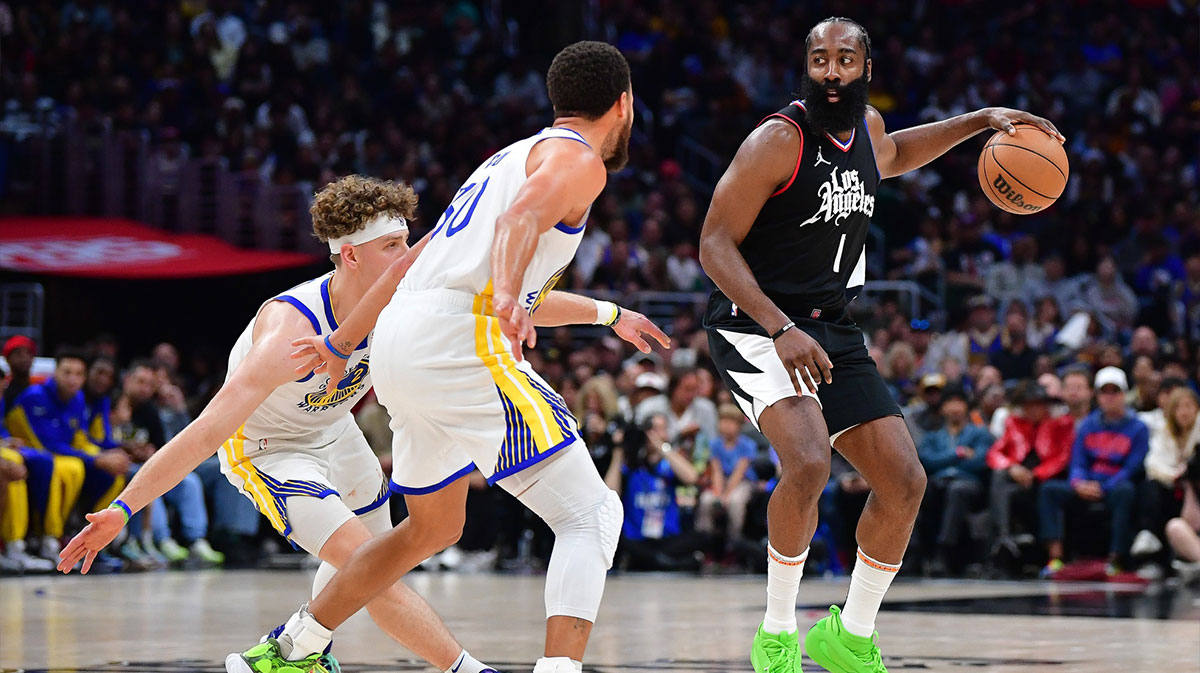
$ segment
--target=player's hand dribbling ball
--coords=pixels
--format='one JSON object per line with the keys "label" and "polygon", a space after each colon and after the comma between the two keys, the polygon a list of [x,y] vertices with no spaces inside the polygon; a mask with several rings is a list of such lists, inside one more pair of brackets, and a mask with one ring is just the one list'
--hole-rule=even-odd
{"label": "player's hand dribbling ball", "polygon": [[1001,130],[997,132],[986,142],[978,162],[978,175],[983,192],[994,205],[1008,212],[1023,215],[1037,213],[1052,205],[1065,189],[1069,173],[1067,156],[1060,141],[1037,127],[1027,124],[1017,124],[1013,135]]}

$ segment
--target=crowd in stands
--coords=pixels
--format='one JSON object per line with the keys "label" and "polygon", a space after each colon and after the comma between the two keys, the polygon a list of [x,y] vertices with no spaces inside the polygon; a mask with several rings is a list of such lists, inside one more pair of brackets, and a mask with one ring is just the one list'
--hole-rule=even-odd
{"label": "crowd in stands", "polygon": [[[1003,9],[947,0],[918,3],[884,0],[847,11],[873,34],[871,101],[893,130],[992,105],[1019,107],[1051,119],[1066,135],[1072,178],[1054,208],[1020,218],[993,208],[978,190],[973,145],[880,187],[876,213],[883,277],[916,280],[945,301],[939,317],[880,300],[859,316],[875,360],[902,405],[930,483],[908,560],[928,574],[1062,572],[1065,561],[1091,555],[1150,576],[1177,567],[1200,575],[1200,509],[1194,497],[1200,293],[1200,45],[1194,6],[1170,1],[1017,4]],[[350,172],[406,181],[421,194],[420,223],[429,227],[479,160],[550,119],[542,72],[560,44],[537,27],[550,20],[621,47],[631,64],[639,112],[629,168],[614,177],[594,208],[566,289],[706,291],[710,286],[695,257],[707,200],[703,174],[681,149],[699,145],[718,157],[717,172],[759,118],[787,103],[804,73],[803,34],[832,10],[821,3],[612,0],[581,19],[536,3],[459,1],[450,3],[170,2],[134,9],[106,0],[0,2],[0,76],[7,90],[0,133],[70,123],[147,131],[161,162],[208,156],[279,183],[323,183]],[[627,515],[618,564],[623,568],[757,567],[775,461],[771,448],[729,406],[729,395],[713,377],[697,313],[683,309],[667,327],[677,348],[642,357],[610,337],[584,343],[564,328],[541,342],[530,358],[574,408],[602,475],[623,494]],[[64,434],[64,452],[85,467],[78,512],[103,484],[115,484],[187,417],[221,379],[175,380],[156,355],[147,368],[117,360],[120,395],[112,397],[112,445],[79,448]],[[192,491],[151,509],[150,535],[133,540],[142,553],[176,547],[206,559],[207,540],[228,554],[265,535],[244,499],[201,470]],[[501,492],[473,482],[468,530],[458,549],[432,562],[446,566],[536,563],[549,535]],[[835,460],[812,559],[822,570],[841,571],[869,488],[845,461]],[[379,408],[366,405],[359,417],[377,446],[386,446]],[[21,473],[32,502],[40,468],[32,457],[21,470],[3,462],[6,481]],[[16,412],[22,354],[16,348],[6,400],[9,418]],[[84,409],[103,396],[90,380],[103,349],[89,354]],[[213,514],[206,535],[191,514],[202,491]],[[44,539],[60,531],[44,512],[29,523]],[[151,410],[163,419],[163,436],[146,432]]]}

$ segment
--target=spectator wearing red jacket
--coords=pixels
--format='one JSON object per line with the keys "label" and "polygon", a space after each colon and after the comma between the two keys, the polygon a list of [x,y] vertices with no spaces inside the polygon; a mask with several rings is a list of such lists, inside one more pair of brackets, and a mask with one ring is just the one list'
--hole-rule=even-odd
{"label": "spectator wearing red jacket", "polygon": [[1051,418],[1050,406],[1052,400],[1043,387],[1031,381],[1018,391],[1017,400],[1024,412],[1020,415],[1012,415],[1006,421],[1003,435],[989,449],[986,459],[988,467],[992,470],[991,497],[990,505],[998,536],[993,552],[1005,551],[1016,557],[1019,553],[1013,534],[1013,510],[1019,509],[1026,531],[1035,531],[1037,496],[1038,488],[1047,481],[1062,475],[1069,463],[1075,431],[1075,420],[1068,414]]}

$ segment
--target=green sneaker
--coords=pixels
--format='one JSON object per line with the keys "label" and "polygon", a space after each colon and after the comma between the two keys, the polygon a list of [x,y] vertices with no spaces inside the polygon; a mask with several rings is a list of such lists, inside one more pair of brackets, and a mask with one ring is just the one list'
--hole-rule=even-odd
{"label": "green sneaker", "polygon": [[830,616],[821,619],[807,632],[804,645],[808,657],[831,673],[888,673],[883,663],[877,641],[878,633],[869,638],[857,636],[845,630],[840,617],[840,609],[836,606],[830,606]]}
{"label": "green sneaker", "polygon": [[801,659],[798,632],[775,634],[766,633],[761,624],[752,642],[751,661],[755,673],[801,673]]}
{"label": "green sneaker", "polygon": [[340,673],[340,666],[335,658],[328,654],[315,654],[301,660],[291,661],[283,657],[276,639],[270,638],[240,654],[234,653],[228,655],[225,662],[226,673]]}
{"label": "green sneaker", "polygon": [[180,563],[188,559],[190,555],[187,549],[178,544],[173,538],[166,538],[156,544],[158,551],[171,563]]}

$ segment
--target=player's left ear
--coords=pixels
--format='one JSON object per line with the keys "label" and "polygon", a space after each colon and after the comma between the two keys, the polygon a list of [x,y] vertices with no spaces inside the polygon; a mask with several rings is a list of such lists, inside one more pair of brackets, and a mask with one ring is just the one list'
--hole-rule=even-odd
{"label": "player's left ear", "polygon": [[358,267],[357,252],[355,247],[349,244],[345,244],[342,248],[341,254],[343,266],[347,266],[351,268]]}
{"label": "player's left ear", "polygon": [[871,81],[872,61],[869,57],[865,62],[865,73],[866,79],[868,83]]}

